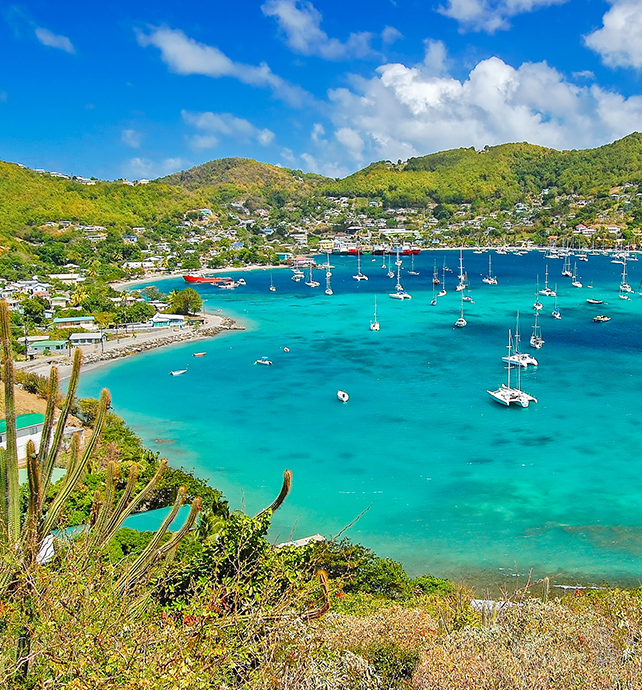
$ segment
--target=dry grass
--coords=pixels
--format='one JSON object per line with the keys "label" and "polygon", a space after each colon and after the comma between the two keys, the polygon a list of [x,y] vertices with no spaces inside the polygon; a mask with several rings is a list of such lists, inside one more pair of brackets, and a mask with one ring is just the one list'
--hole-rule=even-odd
{"label": "dry grass", "polygon": [[640,688],[642,669],[638,638],[640,634],[639,622],[640,604],[623,592],[612,598],[626,615],[615,614],[616,608],[605,607],[603,602],[588,601],[580,606],[571,603],[554,602],[546,604],[533,600],[506,610],[496,625],[489,627],[468,627],[460,631],[438,637],[431,645],[427,646],[413,680],[415,690],[493,690],[503,688],[514,690],[545,690],[556,689],[607,690]]}

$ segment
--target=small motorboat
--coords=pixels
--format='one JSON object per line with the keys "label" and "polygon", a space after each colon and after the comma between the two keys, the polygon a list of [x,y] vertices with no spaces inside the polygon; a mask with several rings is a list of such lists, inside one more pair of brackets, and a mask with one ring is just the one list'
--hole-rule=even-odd
{"label": "small motorboat", "polygon": [[237,285],[245,286],[247,284],[245,279],[244,278],[240,278],[236,281],[237,283]]}
{"label": "small motorboat", "polygon": [[198,353],[193,353],[192,357],[202,357],[206,355],[206,352],[196,352]]}
{"label": "small motorboat", "polygon": [[587,298],[586,302],[589,304],[593,304],[595,305],[599,304],[603,304],[603,300],[600,300],[591,298]]}
{"label": "small motorboat", "polygon": [[611,320],[611,317],[609,317],[605,315],[598,315],[593,318],[594,323],[595,321],[599,323],[603,322],[607,322]]}
{"label": "small motorboat", "polygon": [[266,357],[264,356],[259,359],[255,360],[254,364],[269,366],[273,364],[273,362]]}
{"label": "small motorboat", "polygon": [[172,376],[178,376],[182,375],[187,372],[187,368],[183,369],[170,371],[169,374]]}
{"label": "small motorboat", "polygon": [[337,393],[337,399],[340,401],[345,403],[349,400],[349,396],[348,393],[342,390],[338,390]]}

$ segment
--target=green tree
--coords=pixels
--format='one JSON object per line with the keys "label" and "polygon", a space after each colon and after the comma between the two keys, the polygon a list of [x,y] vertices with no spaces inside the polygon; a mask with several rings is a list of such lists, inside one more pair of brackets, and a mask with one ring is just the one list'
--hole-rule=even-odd
{"label": "green tree", "polygon": [[170,295],[170,302],[172,313],[181,314],[185,315],[198,312],[202,305],[202,300],[196,291],[191,288],[186,288],[183,290]]}

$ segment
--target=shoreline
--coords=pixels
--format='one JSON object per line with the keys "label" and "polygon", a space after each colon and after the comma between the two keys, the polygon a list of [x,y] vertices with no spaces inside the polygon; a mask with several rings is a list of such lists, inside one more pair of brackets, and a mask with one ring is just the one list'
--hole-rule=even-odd
{"label": "shoreline", "polygon": [[[130,357],[155,349],[181,343],[206,339],[225,332],[245,330],[245,326],[229,317],[204,313],[207,320],[205,325],[180,331],[164,328],[158,334],[152,331],[136,334],[114,341],[107,341],[105,351],[83,349],[83,361],[80,374],[96,369],[119,359]],[[72,366],[70,355],[58,358],[51,357],[25,362],[15,362],[16,369],[37,375],[47,377],[52,366],[57,366],[61,381],[69,378]]]}

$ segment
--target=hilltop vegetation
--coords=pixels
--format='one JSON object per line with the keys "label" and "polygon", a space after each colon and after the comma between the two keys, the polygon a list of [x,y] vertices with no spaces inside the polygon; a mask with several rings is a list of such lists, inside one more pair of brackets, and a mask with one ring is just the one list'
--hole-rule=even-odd
{"label": "hilltop vegetation", "polygon": [[379,199],[387,206],[425,206],[431,203],[473,203],[477,201],[496,202],[504,209],[545,188],[559,194],[576,194],[589,195],[608,192],[610,188],[629,182],[636,184],[642,180],[642,134],[634,133],[623,139],[595,149],[567,151],[560,151],[524,143],[506,144],[477,151],[473,148],[451,150],[411,159],[404,163],[378,162],[342,180],[323,186],[324,193],[342,196],[360,196]]}
{"label": "hilltop vegetation", "polygon": [[179,187],[156,182],[132,186],[118,182],[105,182],[97,181],[92,185],[85,185],[73,180],[43,175],[11,163],[0,162],[0,238],[8,239],[23,228],[41,225],[48,221],[68,220],[82,224],[121,228],[154,224],[164,217],[181,217],[186,211],[203,205],[204,201],[200,195]]}
{"label": "hilltop vegetation", "polygon": [[165,177],[159,181],[205,195],[213,203],[226,203],[243,198],[246,207],[269,206],[281,206],[288,202],[301,202],[313,195],[320,186],[329,179],[322,176],[274,166],[249,159],[233,158],[215,160]]}

